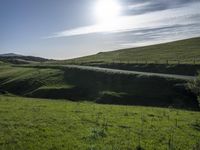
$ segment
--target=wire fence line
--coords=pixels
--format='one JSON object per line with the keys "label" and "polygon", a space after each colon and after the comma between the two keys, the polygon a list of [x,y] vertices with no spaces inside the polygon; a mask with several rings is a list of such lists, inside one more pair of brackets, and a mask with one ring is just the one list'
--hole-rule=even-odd
{"label": "wire fence line", "polygon": [[137,59],[139,60],[132,60],[128,61],[120,60],[111,60],[107,61],[103,60],[91,61],[87,60],[83,61],[77,60],[68,61],[68,63],[73,64],[99,64],[103,63],[114,64],[173,64],[178,65],[185,64],[200,65],[200,59],[183,60],[169,60],[171,59],[163,60],[141,60]]}
{"label": "wire fence line", "polygon": [[112,61],[112,63],[118,63],[133,64],[191,64],[195,65],[196,64],[200,64],[200,60],[141,60],[127,61],[123,61],[117,60],[119,61]]}

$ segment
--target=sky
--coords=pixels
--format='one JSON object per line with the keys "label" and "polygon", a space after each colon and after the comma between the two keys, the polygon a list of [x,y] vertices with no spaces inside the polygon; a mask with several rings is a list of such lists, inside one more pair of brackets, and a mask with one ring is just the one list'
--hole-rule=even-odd
{"label": "sky", "polygon": [[0,54],[7,53],[13,53],[37,56],[54,59],[66,59],[78,57],[95,54],[99,52],[149,45],[200,36],[200,0],[0,0]]}

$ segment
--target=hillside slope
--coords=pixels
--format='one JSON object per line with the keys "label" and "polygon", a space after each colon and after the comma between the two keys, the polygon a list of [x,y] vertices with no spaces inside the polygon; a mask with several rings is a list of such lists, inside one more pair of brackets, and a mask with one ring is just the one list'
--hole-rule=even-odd
{"label": "hillside slope", "polygon": [[193,62],[194,58],[197,62],[200,61],[200,38],[198,37],[199,38],[194,38],[178,41],[162,44],[148,46],[142,47],[125,49],[114,51],[106,52],[102,52],[95,55],[88,56],[70,60],[65,61],[61,61],[60,63],[73,62],[79,63],[88,62],[96,62],[109,63],[115,61],[127,62],[136,61],[151,61],[155,62],[156,61],[166,63],[167,60],[172,61],[180,60],[182,62],[194,63]]}
{"label": "hillside slope", "polygon": [[16,67],[2,66],[0,69],[0,93],[10,93],[22,96],[26,96],[40,98],[67,99],[75,101],[86,101],[93,101],[98,103],[115,104],[132,105],[155,106],[167,107],[171,106],[180,108],[193,109],[198,109],[198,104],[196,98],[191,92],[186,89],[185,84],[188,81],[172,78],[168,78],[156,76],[152,76],[133,74],[122,74],[117,72],[99,71],[77,68],[60,68],[62,67],[49,68],[49,66],[41,67]]}

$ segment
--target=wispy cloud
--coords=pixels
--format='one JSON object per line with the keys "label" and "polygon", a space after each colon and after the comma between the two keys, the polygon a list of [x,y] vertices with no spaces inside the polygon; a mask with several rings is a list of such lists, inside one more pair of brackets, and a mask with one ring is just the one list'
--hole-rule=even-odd
{"label": "wispy cloud", "polygon": [[[152,44],[168,42],[172,41],[177,40],[200,36],[200,27],[199,29],[200,24],[190,24],[184,25],[176,24],[178,25],[173,25],[171,26],[158,28],[141,30],[131,32],[124,34],[125,33],[120,33],[120,35],[119,39],[127,39],[124,41],[120,41],[122,40],[116,41],[115,42],[116,44],[123,48],[134,47],[148,45],[152,45]],[[129,37],[131,38],[126,38]]]}
{"label": "wispy cloud", "polygon": [[[147,29],[152,31],[157,28],[161,28],[170,27],[176,25],[176,29],[182,29],[181,27],[184,25],[188,25],[192,24],[195,25],[199,25],[200,23],[200,11],[199,13],[200,6],[200,2],[196,2],[189,4],[179,8],[173,9],[174,8],[164,10],[157,12],[152,12],[147,14],[137,15],[127,16],[123,16],[119,18],[111,23],[105,24],[107,23],[76,28],[59,32],[47,37],[48,38],[68,37],[75,36],[91,34],[100,33],[114,33],[127,32],[138,31]],[[129,9],[133,9],[135,7],[145,7],[146,9],[146,5],[149,5],[149,2],[143,2],[143,3],[135,5],[136,6],[131,5],[130,4]],[[186,1],[183,0],[178,0],[177,2],[179,5],[179,3],[183,5],[183,1],[185,5]],[[170,30],[167,31],[170,32]],[[162,0],[157,0],[160,1]],[[189,25],[188,28],[189,30]]]}
{"label": "wispy cloud", "polygon": [[142,3],[140,3],[132,4],[127,6],[128,10],[128,11],[132,11],[136,9],[139,9],[144,8],[152,3],[148,2],[150,1]]}
{"label": "wispy cloud", "polygon": [[153,12],[159,11],[166,10],[174,8],[178,8],[183,7],[186,5],[193,3],[198,2],[198,0],[124,0],[124,5],[127,6],[129,7],[127,8],[134,8],[132,9],[125,9],[125,14],[128,15],[132,15],[143,14]]}

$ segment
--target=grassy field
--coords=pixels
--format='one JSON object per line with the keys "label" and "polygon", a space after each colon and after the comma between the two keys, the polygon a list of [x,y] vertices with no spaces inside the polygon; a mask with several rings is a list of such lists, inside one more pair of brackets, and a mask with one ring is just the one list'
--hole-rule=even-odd
{"label": "grassy field", "polygon": [[172,64],[176,64],[180,63],[185,64],[189,64],[200,63],[200,52],[199,54],[200,48],[200,38],[194,38],[190,39],[184,40],[163,44],[155,45],[142,47],[126,49],[108,52],[102,52],[95,55],[69,60],[63,61],[56,61],[53,63],[59,63],[63,64],[70,63],[79,63],[77,64],[86,63],[106,63],[106,64],[115,62],[118,63],[141,63],[145,64],[148,63],[165,64],[167,63]]}
{"label": "grassy field", "polygon": [[78,103],[60,100],[34,99],[6,96],[0,96],[0,149],[5,150],[18,149],[22,150],[43,149],[54,150],[63,149],[72,150],[76,149],[89,150],[98,150],[103,149],[107,150],[111,149],[120,150],[134,150],[136,149],[153,150],[157,149],[162,150],[175,150],[179,149],[184,150],[199,150],[200,146],[200,113],[191,111],[183,111],[170,108],[166,109],[146,107],[123,106],[101,105],[85,102]]}
{"label": "grassy field", "polygon": [[148,106],[156,106],[167,107],[172,106],[178,108],[194,109],[198,109],[198,103],[195,96],[188,90],[186,85],[188,81],[170,78],[164,78],[156,76],[129,75],[116,73],[100,72],[86,70],[82,70],[77,68],[61,68],[57,67],[53,68],[47,66],[44,68],[30,67],[22,67],[2,66],[0,69],[0,90],[3,93],[11,93],[16,95],[40,98],[67,99],[74,101],[82,101],[86,100],[95,102],[99,103],[110,104],[137,105]]}

